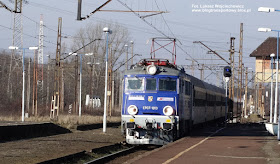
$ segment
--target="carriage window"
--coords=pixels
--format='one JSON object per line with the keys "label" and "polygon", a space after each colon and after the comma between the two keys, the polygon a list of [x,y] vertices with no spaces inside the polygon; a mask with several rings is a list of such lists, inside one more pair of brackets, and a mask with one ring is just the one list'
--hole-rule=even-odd
{"label": "carriage window", "polygon": [[176,91],[176,87],[177,81],[176,79],[159,79],[159,90],[162,91]]}
{"label": "carriage window", "polygon": [[144,89],[144,78],[126,78],[125,81],[125,90],[128,91],[143,91]]}
{"label": "carriage window", "polygon": [[185,81],[185,95],[190,95],[190,82]]}
{"label": "carriage window", "polygon": [[146,90],[149,90],[147,91],[152,90],[156,90],[156,79],[152,78],[153,79],[146,79]]}

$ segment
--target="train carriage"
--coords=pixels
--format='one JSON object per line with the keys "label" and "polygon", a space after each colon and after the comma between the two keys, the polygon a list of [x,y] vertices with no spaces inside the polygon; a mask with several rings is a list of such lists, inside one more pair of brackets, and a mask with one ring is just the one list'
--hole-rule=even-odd
{"label": "train carriage", "polygon": [[225,104],[221,101],[225,99],[222,93],[224,90],[204,82],[196,78],[185,73],[183,69],[179,70],[175,65],[171,64],[168,60],[158,59],[145,59],[141,61],[131,69],[125,72],[124,79],[122,113],[122,131],[126,138],[126,142],[130,144],[148,144],[163,145],[173,141],[181,136],[185,135],[190,130],[193,125],[202,123],[223,117],[224,117],[223,108]]}

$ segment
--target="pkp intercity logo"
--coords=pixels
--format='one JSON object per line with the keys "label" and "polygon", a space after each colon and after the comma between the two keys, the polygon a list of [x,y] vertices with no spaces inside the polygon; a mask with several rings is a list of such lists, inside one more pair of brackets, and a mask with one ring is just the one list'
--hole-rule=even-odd
{"label": "pkp intercity logo", "polygon": [[148,96],[148,101],[151,102],[153,101],[153,96]]}

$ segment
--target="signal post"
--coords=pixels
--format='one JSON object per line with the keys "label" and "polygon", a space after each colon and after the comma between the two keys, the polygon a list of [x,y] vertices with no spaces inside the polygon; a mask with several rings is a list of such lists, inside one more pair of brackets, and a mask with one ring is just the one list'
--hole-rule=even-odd
{"label": "signal post", "polygon": [[225,94],[226,98],[225,111],[225,128],[227,125],[227,112],[228,114],[227,110],[228,106],[228,102],[227,100],[228,96],[226,95],[228,95],[227,91],[229,78],[231,77],[231,67],[227,66],[225,67],[224,68],[224,80],[226,84],[226,90]]}

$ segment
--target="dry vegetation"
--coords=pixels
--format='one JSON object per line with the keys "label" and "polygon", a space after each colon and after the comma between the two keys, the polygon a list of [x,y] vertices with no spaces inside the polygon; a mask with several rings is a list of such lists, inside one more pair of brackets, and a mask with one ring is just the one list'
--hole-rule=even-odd
{"label": "dry vegetation", "polygon": [[[85,115],[80,117],[75,115],[60,115],[57,120],[51,120],[50,117],[45,116],[37,117],[30,117],[25,119],[26,122],[33,122],[37,123],[48,122],[52,122],[59,125],[69,129],[74,129],[79,125],[84,125],[91,124],[102,123],[103,119],[103,116],[97,116]],[[15,116],[11,116],[7,117],[0,117],[0,121],[21,121],[21,117]],[[119,116],[107,116],[107,122],[119,122],[121,121],[121,117]]]}
{"label": "dry vegetation", "polygon": [[260,115],[254,114],[252,114],[247,117],[249,118],[243,118],[241,119],[241,123],[257,123],[263,121],[263,119]]}
{"label": "dry vegetation", "polygon": [[[96,116],[101,115],[98,108],[91,109],[87,109],[85,105],[86,99],[86,95],[90,95],[91,98],[97,97],[101,99],[101,110],[103,108],[105,81],[105,52],[106,54],[105,40],[95,40],[99,38],[104,38],[102,28],[108,26],[115,31],[109,36],[110,53],[109,68],[114,72],[109,75],[110,79],[114,79],[114,87],[109,86],[108,89],[114,95],[114,105],[119,106],[121,87],[122,70],[116,68],[124,69],[119,67],[124,61],[123,57],[126,51],[125,44],[131,40],[127,28],[121,26],[116,23],[106,24],[97,23],[87,25],[78,30],[74,35],[71,45],[62,44],[61,51],[62,57],[60,63],[60,104],[60,115],[64,114],[65,116],[61,116],[58,121],[69,122],[70,120],[76,124],[84,123],[89,123],[99,121],[99,117],[88,118],[88,116],[79,119],[74,116],[68,116],[67,113],[77,114],[79,103],[78,95],[80,90],[79,79],[80,62],[78,56],[67,56],[70,48],[72,52],[78,50],[78,54],[93,53],[93,56],[82,56],[82,87],[81,91],[82,95],[81,103],[83,110],[83,115],[87,114]],[[38,87],[36,79],[38,75],[36,63],[37,59],[25,58],[25,112],[32,117],[26,120],[31,120],[50,121],[49,118],[51,102],[54,91],[54,87],[57,81],[55,81],[55,69],[56,64],[54,59],[56,58],[54,53],[50,53],[50,59],[43,64],[43,75],[44,83],[43,88]],[[21,53],[17,50],[14,54],[9,50],[0,52],[0,121],[20,121],[22,101],[22,70]],[[113,96],[108,96],[109,101]],[[109,80],[108,84],[113,84]],[[37,116],[35,119],[31,116]]]}

